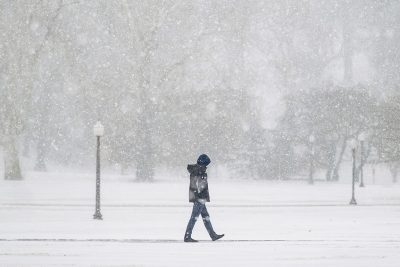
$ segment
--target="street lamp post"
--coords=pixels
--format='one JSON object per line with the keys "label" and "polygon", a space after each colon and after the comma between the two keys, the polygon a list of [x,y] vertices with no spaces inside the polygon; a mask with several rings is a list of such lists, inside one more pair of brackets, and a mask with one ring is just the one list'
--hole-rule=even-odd
{"label": "street lamp post", "polygon": [[94,134],[97,138],[96,160],[96,204],[95,213],[93,216],[93,218],[98,220],[102,220],[102,215],[100,211],[100,137],[103,136],[104,132],[104,127],[99,120],[95,125],[94,128]]}
{"label": "street lamp post", "polygon": [[365,187],[364,183],[363,174],[364,156],[364,142],[366,138],[365,134],[363,133],[361,133],[359,137],[360,143],[360,176],[360,187]]}
{"label": "street lamp post", "polygon": [[314,184],[313,173],[314,175],[314,146],[315,138],[313,134],[312,133],[309,137],[310,147],[311,145],[310,158],[310,167],[309,180],[309,184]]}
{"label": "street lamp post", "polygon": [[352,198],[350,202],[350,205],[357,205],[357,203],[355,197],[355,181],[356,163],[356,153],[357,141],[354,139],[352,139],[350,145],[351,145],[352,153],[353,166],[352,167]]}

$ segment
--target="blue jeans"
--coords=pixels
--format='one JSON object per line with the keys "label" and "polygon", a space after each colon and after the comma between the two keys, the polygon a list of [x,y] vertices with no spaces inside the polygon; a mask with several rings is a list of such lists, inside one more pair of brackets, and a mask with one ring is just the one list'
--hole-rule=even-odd
{"label": "blue jeans", "polygon": [[211,224],[209,214],[207,210],[206,205],[198,201],[194,201],[193,208],[191,216],[187,226],[185,234],[185,238],[190,237],[191,237],[192,231],[197,220],[200,214],[201,214],[203,221],[204,224],[211,238],[215,237],[216,235]]}

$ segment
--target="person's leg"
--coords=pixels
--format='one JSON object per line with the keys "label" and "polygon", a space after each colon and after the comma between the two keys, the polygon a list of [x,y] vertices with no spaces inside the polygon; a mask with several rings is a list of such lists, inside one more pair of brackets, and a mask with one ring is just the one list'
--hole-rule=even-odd
{"label": "person's leg", "polygon": [[195,224],[204,206],[204,205],[196,201],[197,202],[194,202],[191,216],[186,229],[184,239],[185,241],[191,239],[191,235]]}
{"label": "person's leg", "polygon": [[203,222],[211,238],[212,238],[217,234],[214,231],[211,223],[209,214],[205,205],[204,204],[204,208],[201,210],[201,214],[203,221]]}
{"label": "person's leg", "polygon": [[203,219],[203,222],[209,234],[211,239],[214,241],[219,239],[223,237],[224,236],[223,234],[221,235],[216,234],[215,231],[214,231],[211,223],[209,214],[205,205],[204,204],[204,208],[201,211],[201,215]]}

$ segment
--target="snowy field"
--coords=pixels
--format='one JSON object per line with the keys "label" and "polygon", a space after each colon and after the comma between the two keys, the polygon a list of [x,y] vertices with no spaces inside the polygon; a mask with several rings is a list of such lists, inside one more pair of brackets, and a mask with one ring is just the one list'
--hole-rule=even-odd
{"label": "snowy field", "polygon": [[215,230],[226,235],[221,241],[211,242],[201,221],[195,226],[193,237],[202,242],[194,244],[183,243],[182,238],[192,207],[187,201],[187,184],[185,180],[163,181],[150,184],[134,183],[123,177],[104,178],[102,185],[102,207],[103,221],[93,220],[95,183],[92,175],[28,173],[25,181],[0,181],[0,266],[202,266],[382,266],[400,266],[400,185],[368,185],[362,189],[357,187],[356,198],[359,206],[349,206],[351,187],[348,183],[338,184],[316,183],[313,187],[301,182],[253,182],[222,180],[210,181],[211,202],[208,207]]}

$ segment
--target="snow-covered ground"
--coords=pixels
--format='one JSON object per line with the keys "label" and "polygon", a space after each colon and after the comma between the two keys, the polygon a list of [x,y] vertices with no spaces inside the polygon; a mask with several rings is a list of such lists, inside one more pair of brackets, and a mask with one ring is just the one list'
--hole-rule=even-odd
{"label": "snow-covered ground", "polygon": [[214,227],[218,233],[225,233],[225,238],[216,242],[209,241],[206,231],[200,220],[196,226],[193,237],[202,241],[195,244],[182,243],[182,238],[192,207],[187,201],[187,184],[185,180],[163,181],[150,184],[132,182],[122,177],[105,177],[102,183],[102,207],[103,221],[93,221],[95,184],[93,176],[81,174],[29,173],[24,181],[0,181],[0,266],[307,266],[396,266],[400,266],[400,185],[368,185],[364,188],[356,187],[357,206],[348,206],[351,196],[351,184],[317,183],[312,187],[303,182],[257,182],[222,180],[210,180],[211,202],[208,207]]}

